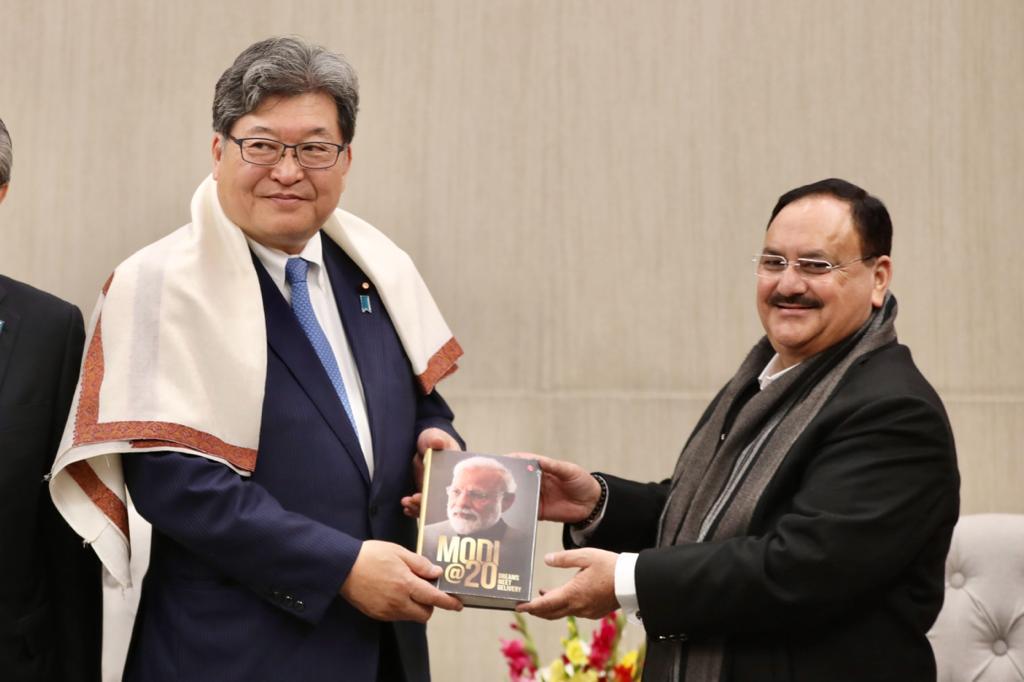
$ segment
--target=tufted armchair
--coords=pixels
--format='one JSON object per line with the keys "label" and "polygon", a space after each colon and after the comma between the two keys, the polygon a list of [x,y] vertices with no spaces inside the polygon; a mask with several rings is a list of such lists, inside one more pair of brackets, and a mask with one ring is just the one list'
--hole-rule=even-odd
{"label": "tufted armchair", "polygon": [[961,517],[955,529],[946,565],[945,601],[936,622],[928,635],[934,651],[938,668],[938,682],[1024,682],[1024,514],[981,514]]}

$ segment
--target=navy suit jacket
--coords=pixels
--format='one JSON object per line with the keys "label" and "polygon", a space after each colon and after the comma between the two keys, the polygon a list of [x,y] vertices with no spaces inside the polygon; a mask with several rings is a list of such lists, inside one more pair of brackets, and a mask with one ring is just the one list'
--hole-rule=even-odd
{"label": "navy suit jacket", "polygon": [[42,478],[49,470],[59,443],[77,380],[84,338],[83,320],[77,307],[22,283],[0,276],[0,418],[0,637],[0,678],[7,682],[85,682],[99,679],[101,603],[98,560],[56,512]]}
{"label": "navy suit jacket", "polygon": [[395,648],[406,682],[429,680],[425,626],[409,622],[383,623],[370,619],[337,595],[366,539],[379,539],[415,547],[416,523],[402,514],[399,499],[414,490],[411,462],[420,431],[435,426],[454,434],[451,411],[436,391],[424,397],[381,299],[370,289],[372,313],[361,313],[359,299],[366,276],[334,242],[324,238],[324,259],[349,343],[360,372],[374,445],[374,474],[371,481],[362,450],[329,379],[285,299],[257,260],[267,327],[268,354],[266,388],[256,469],[247,480],[214,461],[172,452],[124,455],[125,478],[138,510],[154,526],[151,561],[144,585],[125,674],[126,680],[218,680],[375,680],[383,640]]}

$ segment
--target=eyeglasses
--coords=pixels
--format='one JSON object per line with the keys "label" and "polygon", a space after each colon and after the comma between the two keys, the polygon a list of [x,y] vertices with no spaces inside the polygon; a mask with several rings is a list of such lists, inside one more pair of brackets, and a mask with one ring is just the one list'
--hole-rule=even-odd
{"label": "eyeglasses", "polygon": [[473,504],[496,499],[504,493],[487,493],[477,490],[470,489],[466,490],[452,486],[448,486],[445,490],[450,498],[459,498],[464,492]]}
{"label": "eyeglasses", "polygon": [[303,168],[316,170],[329,168],[335,165],[342,152],[347,148],[347,144],[338,144],[320,141],[313,141],[294,144],[286,144],[276,140],[252,137],[248,138],[238,138],[228,135],[229,139],[238,145],[242,159],[250,164],[262,166],[274,166],[282,159],[289,148],[293,149],[297,163]]}
{"label": "eyeglasses", "polygon": [[828,261],[819,259],[801,258],[790,261],[783,256],[767,254],[759,254],[754,256],[752,260],[756,265],[755,275],[768,279],[780,278],[787,268],[792,265],[795,269],[798,275],[805,279],[821,277],[834,271],[843,269],[858,262],[867,261],[878,257],[874,255],[855,259],[839,264],[833,264]]}

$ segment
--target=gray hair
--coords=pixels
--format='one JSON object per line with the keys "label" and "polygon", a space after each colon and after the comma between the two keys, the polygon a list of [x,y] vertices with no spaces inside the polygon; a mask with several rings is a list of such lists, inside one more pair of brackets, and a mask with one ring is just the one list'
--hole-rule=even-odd
{"label": "gray hair", "polygon": [[0,187],[4,186],[10,181],[13,162],[13,148],[11,138],[5,125],[0,118]]}
{"label": "gray hair", "polygon": [[453,470],[453,480],[462,470],[469,469],[488,469],[497,471],[501,474],[504,484],[506,494],[514,494],[516,490],[516,483],[514,478],[507,468],[503,464],[496,460],[488,457],[476,455],[460,461],[455,466]]}
{"label": "gray hair", "polygon": [[297,37],[274,37],[257,42],[245,49],[221,76],[216,85],[213,106],[213,130],[227,137],[238,119],[258,108],[265,98],[276,95],[294,96],[312,92],[324,92],[333,98],[337,109],[339,125],[344,143],[350,143],[354,135],[358,103],[358,81],[354,68],[342,55],[333,53],[320,46],[312,45]]}

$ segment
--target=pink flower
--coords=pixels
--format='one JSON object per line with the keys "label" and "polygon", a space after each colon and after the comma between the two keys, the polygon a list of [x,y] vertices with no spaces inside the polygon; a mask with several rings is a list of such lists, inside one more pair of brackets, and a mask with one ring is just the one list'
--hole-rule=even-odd
{"label": "pink flower", "polygon": [[508,640],[500,639],[500,648],[501,652],[505,658],[508,666],[510,676],[514,682],[533,679],[533,675],[536,671],[536,667],[533,664],[530,656],[521,640]]}

